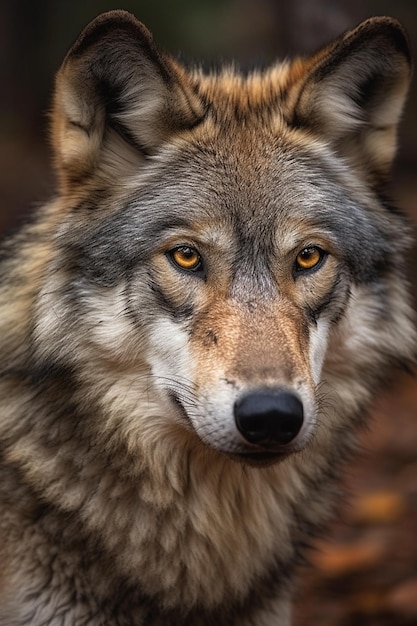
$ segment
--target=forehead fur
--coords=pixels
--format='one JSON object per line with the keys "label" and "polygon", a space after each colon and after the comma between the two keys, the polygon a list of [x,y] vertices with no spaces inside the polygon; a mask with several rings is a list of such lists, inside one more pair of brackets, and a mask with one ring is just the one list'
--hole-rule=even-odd
{"label": "forehead fur", "polygon": [[235,119],[242,121],[242,119],[272,112],[275,116],[278,112],[285,113],[283,108],[290,89],[297,81],[308,65],[306,61],[297,60],[293,61],[277,63],[273,66],[262,71],[258,70],[245,75],[240,72],[236,66],[230,65],[215,73],[205,74],[200,71],[191,72],[190,77],[199,95],[214,108],[215,113],[224,118]]}
{"label": "forehead fur", "polygon": [[[297,131],[290,131],[283,126],[280,134],[264,129],[241,126],[230,136],[222,127],[207,119],[197,128],[188,132],[153,158],[143,182],[142,171],[131,177],[120,194],[116,187],[102,204],[112,205],[114,209],[95,222],[83,221],[81,213],[77,215],[82,232],[73,230],[79,267],[95,280],[115,284],[128,269],[149,259],[164,239],[174,233],[197,242],[209,237],[216,240],[216,231],[223,233],[238,258],[248,267],[248,260],[287,252],[310,237],[326,236],[346,259],[354,259],[358,269],[363,266],[364,242],[375,241],[371,263],[380,258],[387,244],[383,214],[373,195],[363,194],[360,204],[356,199],[355,184],[342,164],[323,145],[304,145]],[[71,245],[72,233],[65,230],[65,246]],[[362,211],[367,201],[369,211]]]}

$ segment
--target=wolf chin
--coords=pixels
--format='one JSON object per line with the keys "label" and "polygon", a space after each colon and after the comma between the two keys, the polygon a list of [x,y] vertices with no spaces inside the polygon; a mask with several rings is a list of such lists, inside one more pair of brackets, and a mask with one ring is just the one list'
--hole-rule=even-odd
{"label": "wolf chin", "polygon": [[88,25],[67,55],[57,76],[52,115],[52,134],[58,183],[56,197],[3,246],[0,325],[1,555],[0,618],[1,626],[238,626],[288,626],[295,571],[309,543],[333,514],[341,465],[354,453],[355,437],[370,404],[396,365],[410,365],[415,349],[415,334],[404,267],[410,236],[404,217],[390,205],[386,189],[396,145],[396,131],[410,76],[410,57],[406,36],[396,20],[385,17],[370,18],[313,55],[244,75],[231,66],[212,74],[187,69],[157,48],[148,30],[129,13],[116,11],[101,15]]}

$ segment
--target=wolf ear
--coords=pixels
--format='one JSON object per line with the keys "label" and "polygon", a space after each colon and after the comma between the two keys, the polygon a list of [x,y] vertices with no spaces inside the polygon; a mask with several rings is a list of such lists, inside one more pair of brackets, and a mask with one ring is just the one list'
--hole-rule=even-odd
{"label": "wolf ear", "polygon": [[57,75],[52,120],[52,135],[58,171],[64,188],[90,175],[98,165],[111,167],[113,171],[119,167],[121,173],[132,160],[137,168],[137,160],[155,151],[172,132],[195,125],[204,114],[203,105],[184,78],[185,74],[173,61],[158,50],[149,31],[132,15],[124,11],[115,10],[100,15],[87,26],[68,53]]}
{"label": "wolf ear", "polygon": [[386,17],[375,17],[362,22],[357,28],[346,33],[322,50],[307,63],[307,72],[298,83],[292,95],[292,123],[309,128],[323,136],[338,150],[352,162],[378,180],[384,180],[388,174],[395,153],[397,128],[409,83],[411,71],[410,53],[405,33],[400,24],[394,19]]}

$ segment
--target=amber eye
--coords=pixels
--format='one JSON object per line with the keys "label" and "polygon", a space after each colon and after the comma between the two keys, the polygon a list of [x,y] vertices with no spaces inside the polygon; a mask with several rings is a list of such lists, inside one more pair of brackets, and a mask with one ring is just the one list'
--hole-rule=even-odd
{"label": "amber eye", "polygon": [[168,253],[173,262],[177,266],[181,269],[188,271],[196,271],[202,269],[202,260],[200,255],[197,250],[191,247],[187,246],[180,246],[175,248]]}
{"label": "amber eye", "polygon": [[304,248],[297,256],[296,259],[296,270],[297,272],[310,270],[317,267],[324,258],[325,256],[325,252],[319,248],[314,246]]}

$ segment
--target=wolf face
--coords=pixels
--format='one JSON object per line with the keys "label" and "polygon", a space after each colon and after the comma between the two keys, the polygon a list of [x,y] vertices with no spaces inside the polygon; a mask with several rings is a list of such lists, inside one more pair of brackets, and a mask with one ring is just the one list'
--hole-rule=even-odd
{"label": "wolf face", "polygon": [[81,33],[57,75],[52,132],[58,181],[57,195],[10,244],[0,289],[0,410],[1,470],[8,479],[0,482],[0,555],[11,587],[0,600],[0,624],[141,624],[148,626],[254,626],[289,625],[289,596],[294,569],[306,544],[330,517],[341,462],[349,458],[355,446],[355,427],[363,423],[367,407],[395,365],[412,362],[415,346],[413,316],[404,269],[404,254],[410,242],[406,220],[387,201],[386,186],[396,146],[396,131],[410,76],[410,56],[402,26],[390,18],[371,18],[309,58],[279,64],[266,71],[243,75],[231,67],[212,75],[186,69],[157,48],[149,32],[130,14],[117,10],[98,17]]}
{"label": "wolf face", "polygon": [[[149,381],[164,399],[166,418],[194,432],[206,445],[250,463],[278,460],[305,447],[314,436],[320,404],[320,385],[330,338],[352,323],[355,293],[378,280],[379,274],[401,261],[390,243],[393,226],[402,242],[405,234],[400,218],[383,207],[377,193],[385,178],[395,149],[395,130],[408,82],[409,66],[405,40],[397,24],[390,19],[371,19],[307,61],[297,61],[244,77],[228,70],[216,77],[187,72],[157,50],[146,30],[129,15],[117,11],[95,21],[72,48],[58,77],[55,104],[54,133],[62,192],[69,200],[70,209],[58,240],[77,268],[76,291],[85,283],[100,291],[104,310],[118,310],[117,329],[93,307],[81,311],[85,324],[113,344],[129,342],[123,357],[139,363],[146,352]],[[132,322],[140,341],[132,339]],[[381,45],[388,51],[381,61]],[[337,346],[342,358],[346,346]]]}
{"label": "wolf face", "polygon": [[[268,145],[260,130],[253,139],[243,137],[232,153],[218,151],[210,169],[204,168],[190,156],[184,174],[176,167],[175,176],[180,188],[187,184],[203,192],[203,201],[195,191],[193,197],[180,199],[185,224],[169,232],[162,240],[149,266],[153,288],[163,308],[153,305],[153,311],[161,311],[152,322],[149,359],[156,384],[169,392],[180,408],[180,414],[188,420],[205,443],[225,452],[239,454],[249,462],[269,454],[276,459],[304,446],[313,433],[316,407],[316,388],[320,380],[329,327],[349,298],[348,270],[329,252],[339,250],[337,238],[326,236],[325,226],[320,224],[318,202],[336,202],[325,188],[308,193],[310,208],[302,199],[309,186],[308,175],[291,174],[291,155],[287,156],[280,146]],[[255,181],[251,175],[247,154],[241,160],[233,155],[242,151],[242,145],[250,146],[251,158],[263,164]],[[292,177],[292,189],[299,187],[294,200],[284,190]],[[171,200],[159,198],[167,211]],[[226,170],[227,186],[220,180]],[[135,293],[144,292],[138,284]],[[347,280],[343,283],[340,278],[344,273]],[[173,216],[179,213],[174,205]]]}

